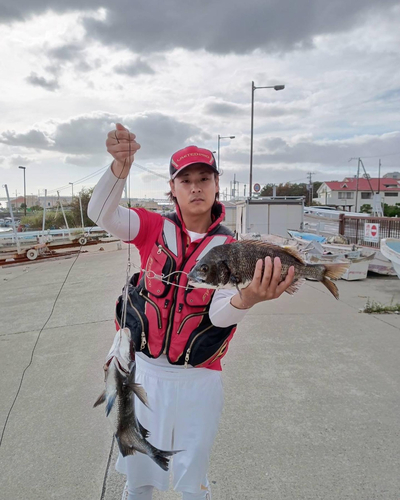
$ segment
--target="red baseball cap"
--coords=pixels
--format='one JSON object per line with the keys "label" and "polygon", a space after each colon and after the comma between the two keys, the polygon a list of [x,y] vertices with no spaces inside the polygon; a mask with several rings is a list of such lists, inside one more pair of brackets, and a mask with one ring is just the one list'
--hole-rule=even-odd
{"label": "red baseball cap", "polygon": [[192,145],[175,152],[171,157],[169,170],[172,181],[183,169],[191,165],[199,163],[207,165],[214,171],[219,174],[216,161],[214,155],[210,150],[199,148],[196,146]]}

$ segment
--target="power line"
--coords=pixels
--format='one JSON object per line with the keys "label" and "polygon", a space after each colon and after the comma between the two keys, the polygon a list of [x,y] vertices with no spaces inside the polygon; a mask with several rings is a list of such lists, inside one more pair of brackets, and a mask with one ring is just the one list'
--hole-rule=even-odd
{"label": "power line", "polygon": [[383,154],[379,155],[369,156],[360,156],[359,158],[365,159],[368,158],[380,158],[390,156],[400,155],[400,152],[396,152],[396,153]]}
{"label": "power line", "polygon": [[[110,165],[106,165],[106,166],[80,179],[74,181],[73,184],[78,184],[98,175],[99,174],[106,170],[109,166]],[[169,177],[165,175],[161,174],[141,165],[135,162],[132,165],[156,176],[164,179],[169,180]],[[54,192],[61,191],[66,189],[70,189],[70,185],[68,184],[55,189],[49,190],[48,192],[49,194]]]}

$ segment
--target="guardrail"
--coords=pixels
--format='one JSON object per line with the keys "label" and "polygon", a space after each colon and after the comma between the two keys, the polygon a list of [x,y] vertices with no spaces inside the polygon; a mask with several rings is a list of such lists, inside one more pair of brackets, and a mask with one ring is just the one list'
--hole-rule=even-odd
{"label": "guardrail", "polygon": [[339,234],[343,235],[348,238],[350,243],[360,244],[374,248],[380,248],[380,242],[373,242],[365,241],[365,223],[379,224],[379,240],[385,238],[400,238],[400,218],[384,217],[357,217],[341,214],[339,218]]}

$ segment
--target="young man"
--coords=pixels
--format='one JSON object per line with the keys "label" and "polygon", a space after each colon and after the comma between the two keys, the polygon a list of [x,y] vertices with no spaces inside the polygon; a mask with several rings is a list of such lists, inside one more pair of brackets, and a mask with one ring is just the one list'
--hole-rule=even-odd
{"label": "young man", "polygon": [[[141,209],[129,210],[118,205],[135,153],[140,147],[134,134],[118,123],[116,129],[110,132],[106,141],[107,149],[114,159],[110,169],[103,176],[94,190],[88,209],[89,218],[116,236],[135,245],[140,253],[142,271],[135,277],[127,323],[137,346],[137,367],[136,378],[146,391],[152,412],[142,404],[136,404],[138,418],[142,425],[150,431],[150,442],[158,448],[166,450],[184,450],[174,456],[172,466],[174,488],[182,493],[183,500],[211,499],[207,473],[210,451],[215,438],[223,404],[223,395],[221,377],[221,359],[226,353],[237,324],[254,304],[279,297],[291,284],[294,274],[293,267],[284,281],[280,282],[281,265],[279,259],[266,259],[264,274],[261,259],[257,264],[252,283],[239,294],[235,291],[188,288],[187,275],[199,258],[215,245],[228,244],[234,240],[229,230],[221,225],[225,213],[224,206],[218,202],[219,174],[213,153],[192,145],[173,154],[170,163],[170,194],[175,203],[176,212],[167,217]],[[169,486],[169,473],[162,470],[147,456],[138,453],[124,458],[120,455],[116,465],[117,470],[127,475],[127,483],[122,500],[151,500],[154,487],[165,492]]]}

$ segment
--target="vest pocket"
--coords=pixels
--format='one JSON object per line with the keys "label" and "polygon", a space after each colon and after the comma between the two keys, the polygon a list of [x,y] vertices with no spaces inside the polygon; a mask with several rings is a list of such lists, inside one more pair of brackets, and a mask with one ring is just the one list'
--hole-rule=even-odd
{"label": "vest pocket", "polygon": [[175,277],[175,274],[171,276],[171,275],[175,270],[176,266],[176,262],[169,253],[162,245],[158,245],[156,250],[152,251],[147,261],[146,270],[144,277],[145,285],[146,290],[152,295],[156,297],[163,297],[167,295],[170,289],[171,284]]}
{"label": "vest pocket", "polygon": [[185,291],[184,298],[185,303],[189,306],[198,307],[204,307],[208,305],[211,301],[213,294],[215,290],[211,289],[188,286]]}
{"label": "vest pocket", "polygon": [[193,332],[185,347],[184,353],[185,355],[184,362],[185,368],[189,363],[193,366],[209,365],[225,353],[228,343],[228,339],[233,330],[233,327],[222,328],[218,328],[211,324],[197,331]]}
{"label": "vest pocket", "polygon": [[140,296],[148,303],[153,307],[157,317],[157,322],[159,330],[160,329],[162,328],[162,318],[160,310],[157,304],[146,295],[146,290],[145,292],[142,288],[139,293]]}
{"label": "vest pocket", "polygon": [[[129,288],[126,312],[126,322],[124,326],[128,327],[131,333],[132,340],[134,343],[136,351],[140,351],[149,352],[147,339],[148,337],[148,320],[144,312],[145,304],[144,300],[139,295],[138,289],[133,287],[130,284]],[[115,315],[116,317],[116,321],[120,328],[122,327],[124,319],[123,317],[124,313],[123,302],[124,293],[118,298],[117,302]]]}

